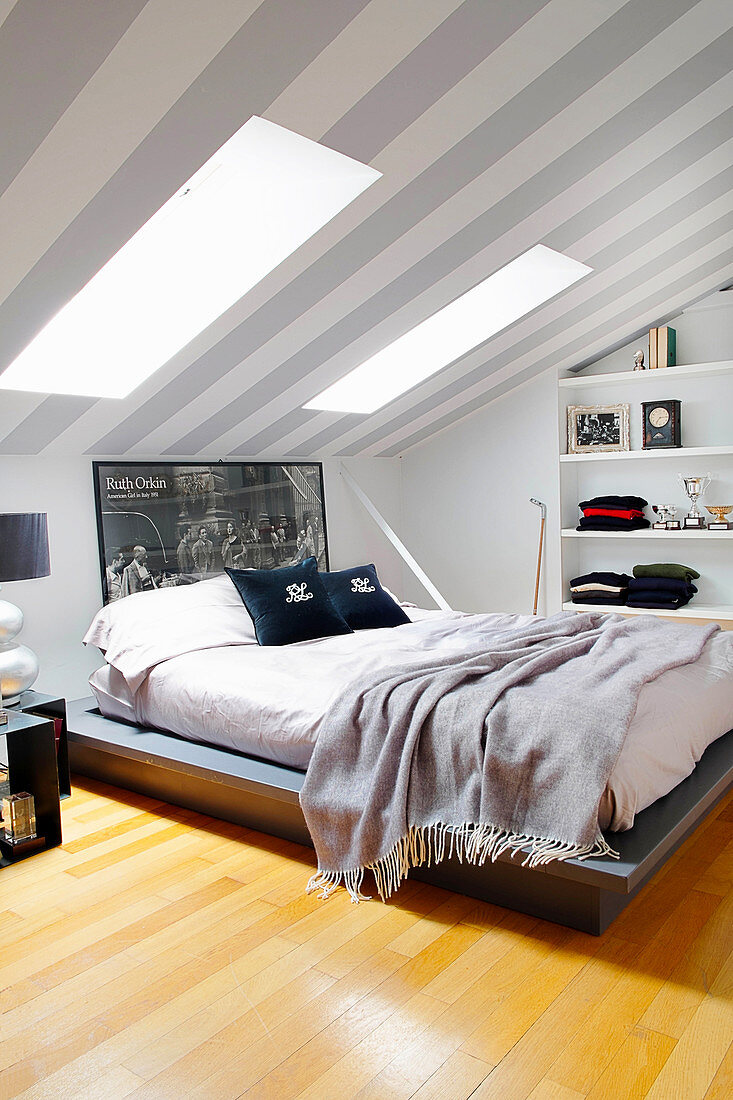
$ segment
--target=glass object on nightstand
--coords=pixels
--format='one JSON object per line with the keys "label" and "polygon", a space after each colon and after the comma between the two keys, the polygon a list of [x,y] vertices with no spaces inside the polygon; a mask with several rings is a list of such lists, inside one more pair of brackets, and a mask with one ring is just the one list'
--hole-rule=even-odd
{"label": "glass object on nightstand", "polygon": [[3,799],[2,806],[2,815],[5,841],[12,844],[18,844],[36,838],[36,825],[35,802],[33,796],[27,792],[19,792]]}
{"label": "glass object on nightstand", "polygon": [[[0,808],[2,805],[2,801],[10,795],[9,771],[8,762],[8,748],[7,737],[3,735],[5,731],[0,727]],[[0,822],[2,822],[1,809],[0,811]],[[1,708],[1,696],[0,698],[0,710]]]}

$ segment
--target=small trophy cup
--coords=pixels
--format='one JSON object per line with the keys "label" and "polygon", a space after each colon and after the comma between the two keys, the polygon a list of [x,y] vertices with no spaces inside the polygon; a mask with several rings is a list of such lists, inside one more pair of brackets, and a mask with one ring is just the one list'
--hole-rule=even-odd
{"label": "small trophy cup", "polygon": [[657,530],[672,530],[679,529],[679,522],[675,520],[676,512],[676,508],[670,505],[652,505],[652,510],[659,517],[652,525],[652,529]]}
{"label": "small trophy cup", "polygon": [[705,519],[698,507],[698,500],[704,493],[711,483],[712,478],[709,473],[702,477],[688,477],[678,474],[679,479],[692,503],[691,511],[685,516],[683,523],[684,529],[704,529],[706,525]]}
{"label": "small trophy cup", "polygon": [[676,531],[681,529],[680,521],[676,519],[677,508],[668,505],[666,510],[668,514],[666,525],[666,529],[669,530]]}
{"label": "small trophy cup", "polygon": [[733,505],[706,506],[707,511],[715,518],[708,523],[708,527],[710,531],[722,531],[733,530],[733,523],[728,521],[726,517],[733,509]]}

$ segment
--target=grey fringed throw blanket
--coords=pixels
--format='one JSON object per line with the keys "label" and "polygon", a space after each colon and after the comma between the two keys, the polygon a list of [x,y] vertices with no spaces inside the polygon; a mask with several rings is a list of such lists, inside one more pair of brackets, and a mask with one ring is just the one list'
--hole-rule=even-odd
{"label": "grey fringed throw blanket", "polygon": [[414,865],[435,863],[451,853],[475,863],[520,850],[530,866],[556,859],[613,853],[598,828],[597,808],[622,746],[643,685],[666,670],[695,661],[717,627],[670,624],[648,615],[628,621],[617,615],[564,613],[499,633],[487,623],[485,638],[455,657],[428,658],[417,667],[394,668],[368,683],[355,681],[341,694],[324,720],[301,794],[301,804],[317,853],[319,870],[307,887],[327,897],[342,881],[355,901],[363,899],[360,889],[365,869],[373,870],[380,895],[386,899]]}

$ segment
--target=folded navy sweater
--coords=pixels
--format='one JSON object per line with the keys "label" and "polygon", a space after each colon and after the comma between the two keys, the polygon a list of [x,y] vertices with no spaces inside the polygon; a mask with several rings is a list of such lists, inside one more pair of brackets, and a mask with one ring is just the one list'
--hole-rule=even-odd
{"label": "folded navy sweater", "polygon": [[679,596],[693,596],[698,590],[695,585],[684,580],[669,578],[648,576],[650,577],[631,578],[628,586],[630,593],[643,592],[657,592],[660,597],[664,595]]}
{"label": "folded navy sweater", "polygon": [[644,588],[640,586],[633,589],[629,588],[627,603],[631,606],[656,607],[666,607],[675,608],[685,605],[690,601],[696,590],[690,591],[691,586],[677,592]]}
{"label": "folded navy sweater", "polygon": [[650,593],[639,593],[627,599],[627,606],[639,608],[662,609],[675,610],[689,603],[690,597],[682,598],[671,597],[665,598],[657,598],[660,594]]}
{"label": "folded navy sweater", "polygon": [[598,516],[585,516],[579,520],[577,530],[631,531],[650,527],[650,521],[642,517],[629,520],[614,517]]}

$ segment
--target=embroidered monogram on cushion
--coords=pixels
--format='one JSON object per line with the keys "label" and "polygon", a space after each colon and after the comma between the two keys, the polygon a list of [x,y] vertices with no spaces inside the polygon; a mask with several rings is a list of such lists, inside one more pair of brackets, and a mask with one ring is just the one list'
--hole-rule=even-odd
{"label": "embroidered monogram on cushion", "polygon": [[369,584],[369,578],[356,577],[351,579],[351,589],[353,593],[368,593],[375,592],[375,586]]}
{"label": "embroidered monogram on cushion", "polygon": [[288,603],[305,601],[313,598],[313,593],[308,590],[308,586],[306,582],[288,585],[286,588],[288,595],[285,602]]}

